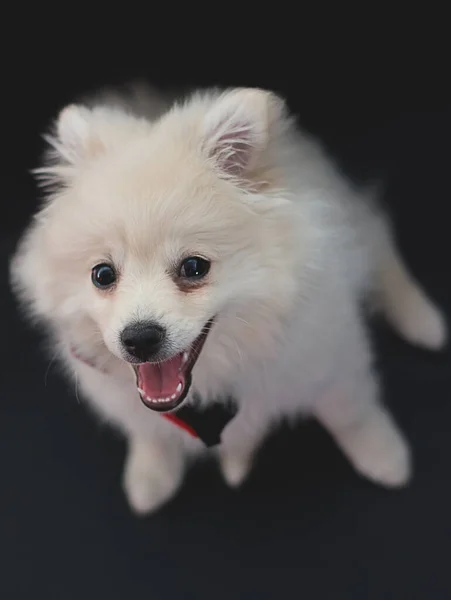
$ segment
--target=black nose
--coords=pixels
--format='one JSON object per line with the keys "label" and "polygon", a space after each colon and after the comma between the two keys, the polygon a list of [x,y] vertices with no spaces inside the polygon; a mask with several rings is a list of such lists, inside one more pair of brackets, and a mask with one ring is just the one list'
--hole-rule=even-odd
{"label": "black nose", "polygon": [[159,350],[165,337],[165,329],[159,325],[151,322],[138,322],[128,326],[122,331],[121,338],[122,343],[127,352],[140,360],[145,361],[151,360],[152,358]]}

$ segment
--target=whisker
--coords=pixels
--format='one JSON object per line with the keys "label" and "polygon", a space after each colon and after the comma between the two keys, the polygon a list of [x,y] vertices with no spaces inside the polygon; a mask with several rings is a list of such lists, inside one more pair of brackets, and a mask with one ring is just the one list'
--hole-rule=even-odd
{"label": "whisker", "polygon": [[82,404],[81,403],[78,392],[78,376],[76,372],[75,375],[75,396],[78,402],[78,404]]}
{"label": "whisker", "polygon": [[58,354],[58,352],[55,352],[53,356],[50,360],[45,372],[44,377],[44,386],[47,387],[48,381],[48,376],[51,368],[55,362]]}
{"label": "whisker", "polygon": [[240,362],[244,361],[243,360],[243,356],[241,352],[240,348],[235,338],[228,338],[232,340],[236,348],[238,356],[239,356]]}
{"label": "whisker", "polygon": [[242,323],[251,329],[253,329],[252,325],[249,322],[242,318],[235,315],[234,318],[241,323]]}

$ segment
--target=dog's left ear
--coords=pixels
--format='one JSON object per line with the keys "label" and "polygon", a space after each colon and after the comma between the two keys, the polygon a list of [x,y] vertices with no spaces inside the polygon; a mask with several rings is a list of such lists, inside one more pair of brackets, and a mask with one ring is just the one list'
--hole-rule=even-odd
{"label": "dog's left ear", "polygon": [[73,165],[83,160],[88,159],[100,153],[104,148],[100,136],[96,134],[93,124],[93,116],[91,110],[81,105],[69,105],[61,111],[56,121],[56,135],[52,144],[64,160]]}
{"label": "dog's left ear", "polygon": [[220,173],[228,178],[246,180],[246,173],[258,165],[258,160],[268,143],[272,123],[280,117],[284,109],[284,102],[274,94],[260,89],[243,88],[233,90],[225,93],[217,99],[204,117],[202,130],[203,142],[203,149],[207,156],[213,160]]}

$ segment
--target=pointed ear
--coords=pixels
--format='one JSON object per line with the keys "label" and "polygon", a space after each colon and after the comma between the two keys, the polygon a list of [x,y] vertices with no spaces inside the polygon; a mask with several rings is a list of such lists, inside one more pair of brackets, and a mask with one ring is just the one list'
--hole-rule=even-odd
{"label": "pointed ear", "polygon": [[69,105],[60,112],[56,122],[56,135],[51,143],[64,159],[71,164],[76,164],[99,153],[103,146],[100,139],[96,134],[93,126],[92,111],[85,107],[80,105]]}
{"label": "pointed ear", "polygon": [[213,160],[219,171],[224,177],[245,180],[247,174],[258,162],[258,158],[268,143],[269,129],[272,120],[281,113],[283,102],[273,94],[259,89],[235,89],[219,97],[204,117],[202,131],[204,151],[209,159]]}

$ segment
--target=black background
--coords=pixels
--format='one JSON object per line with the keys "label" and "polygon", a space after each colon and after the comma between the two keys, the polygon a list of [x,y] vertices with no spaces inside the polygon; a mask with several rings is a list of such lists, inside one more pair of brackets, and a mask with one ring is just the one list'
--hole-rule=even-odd
{"label": "black background", "polygon": [[[451,506],[451,397],[450,353],[435,356],[410,348],[380,325],[374,332],[388,402],[413,445],[416,470],[412,486],[401,492],[385,492],[358,478],[325,433],[312,423],[302,424],[294,431],[283,431],[268,442],[248,483],[240,492],[227,491],[212,464],[193,469],[180,495],[157,515],[141,521],[131,516],[119,487],[125,445],[91,419],[41,350],[38,336],[20,322],[7,286],[7,261],[19,233],[36,206],[36,190],[28,171],[36,165],[43,145],[39,136],[61,107],[89,89],[142,77],[162,86],[257,85],[282,92],[302,125],[322,138],[347,174],[359,180],[382,177],[403,253],[415,274],[450,315],[451,297],[448,221],[451,118],[448,33],[440,30],[445,18],[426,7],[414,22],[410,8],[395,25],[392,12],[383,15],[370,4],[364,14],[338,17],[321,5],[318,17],[297,14],[302,7],[259,6],[268,18],[264,25],[255,13],[247,21],[239,5],[213,5],[198,14],[171,6],[166,16],[127,6],[108,8],[97,26],[93,24],[92,8],[58,7],[61,14],[35,15],[19,6],[4,15],[2,26],[2,216],[0,220],[1,277],[0,464],[0,598],[10,599],[40,596],[65,600],[84,598],[212,599],[290,597],[312,599],[450,599]],[[105,15],[115,12],[115,27]]]}

